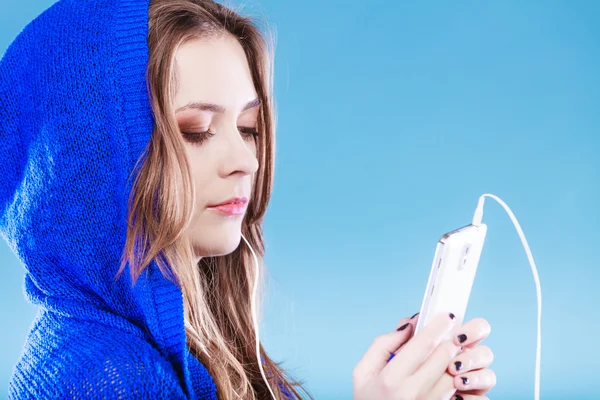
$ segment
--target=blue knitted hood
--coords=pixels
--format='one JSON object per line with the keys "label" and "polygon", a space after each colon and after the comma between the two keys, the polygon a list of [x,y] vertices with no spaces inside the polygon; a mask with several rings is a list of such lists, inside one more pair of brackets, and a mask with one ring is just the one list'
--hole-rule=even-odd
{"label": "blue knitted hood", "polygon": [[[107,357],[112,356],[122,388],[110,388],[109,396],[127,394],[128,385],[142,385],[143,377],[119,368],[123,359],[150,373],[172,375],[180,389],[169,388],[169,396],[215,399],[214,384],[207,371],[186,349],[182,295],[177,286],[162,276],[155,263],[151,264],[133,288],[128,269],[115,281],[126,238],[128,200],[136,164],[150,140],[153,122],[145,80],[147,61],[148,0],[60,0],[25,27],[6,52],[0,63],[0,233],[25,267],[25,297],[41,308],[11,382],[11,393],[16,398],[64,398],[78,391],[76,362],[87,363],[87,375],[106,371]],[[137,360],[110,348],[129,345]],[[164,364],[150,364],[157,354]],[[72,393],[61,392],[68,385]]]}

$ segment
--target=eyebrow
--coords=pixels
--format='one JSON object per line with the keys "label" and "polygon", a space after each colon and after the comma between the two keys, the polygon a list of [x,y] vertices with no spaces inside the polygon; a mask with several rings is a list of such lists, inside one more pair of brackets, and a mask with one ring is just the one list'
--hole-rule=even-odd
{"label": "eyebrow", "polygon": [[[189,109],[194,109],[202,111],[206,111],[218,113],[224,113],[225,109],[223,106],[215,104],[198,102],[191,102],[178,108],[175,113]],[[257,98],[247,103],[243,108],[242,112],[256,107],[260,105],[260,100]]]}

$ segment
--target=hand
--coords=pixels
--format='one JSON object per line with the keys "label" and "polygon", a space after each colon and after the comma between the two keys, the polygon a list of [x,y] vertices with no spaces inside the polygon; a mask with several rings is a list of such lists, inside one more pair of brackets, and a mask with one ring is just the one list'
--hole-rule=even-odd
{"label": "hand", "polygon": [[[414,320],[406,319],[401,320],[399,330],[377,337],[353,371],[353,400],[450,400],[456,391],[454,383],[455,377],[447,372],[449,364],[459,354],[462,345],[451,341],[443,340],[447,333],[456,329],[456,321],[453,314],[443,314],[437,316],[421,331],[411,339],[414,329]],[[396,354],[388,363],[391,353]]]}
{"label": "hand", "polygon": [[454,339],[454,343],[463,347],[463,351],[452,360],[448,368],[447,372],[454,377],[454,385],[458,391],[455,396],[454,400],[481,400],[488,399],[484,395],[492,389],[496,383],[496,377],[493,371],[488,368],[493,360],[493,354],[490,348],[486,346],[478,346],[489,334],[491,330],[490,326],[486,320],[477,318],[465,323],[460,329],[458,334]]}

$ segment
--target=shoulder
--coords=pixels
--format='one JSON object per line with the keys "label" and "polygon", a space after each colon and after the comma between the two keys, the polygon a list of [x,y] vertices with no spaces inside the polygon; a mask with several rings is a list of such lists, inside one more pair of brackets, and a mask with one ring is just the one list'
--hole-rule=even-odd
{"label": "shoulder", "polygon": [[115,329],[108,329],[102,325],[95,326],[88,323],[69,322],[57,328],[38,324],[33,327],[20,360],[14,369],[10,384],[10,398],[19,399],[69,398],[130,399],[155,398],[184,399],[186,398],[176,373],[169,362],[148,342],[141,337]]}
{"label": "shoulder", "polygon": [[167,361],[148,345],[141,342],[137,352],[129,346],[118,346],[100,349],[102,354],[81,357],[64,381],[63,387],[68,398],[87,398],[130,399],[155,398],[184,399],[185,397],[175,372]]}

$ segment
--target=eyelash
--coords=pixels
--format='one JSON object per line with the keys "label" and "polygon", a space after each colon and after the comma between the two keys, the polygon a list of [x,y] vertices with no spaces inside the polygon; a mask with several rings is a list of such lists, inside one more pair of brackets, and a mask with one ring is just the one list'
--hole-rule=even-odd
{"label": "eyelash", "polygon": [[[182,132],[183,136],[191,143],[198,145],[202,144],[206,140],[214,136],[216,134],[209,130],[202,132]],[[258,136],[258,132],[255,128],[238,127],[239,132],[247,139],[251,138],[256,139]]]}

